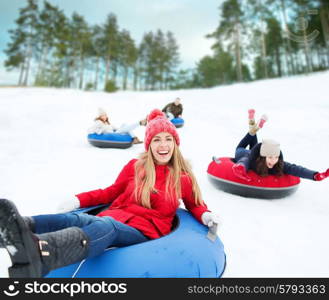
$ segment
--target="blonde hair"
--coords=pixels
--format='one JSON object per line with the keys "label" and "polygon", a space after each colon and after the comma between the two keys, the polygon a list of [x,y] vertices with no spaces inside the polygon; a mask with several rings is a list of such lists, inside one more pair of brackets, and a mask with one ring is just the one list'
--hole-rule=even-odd
{"label": "blonde hair", "polygon": [[[187,174],[192,184],[192,190],[196,205],[202,205],[203,203],[201,192],[191,168],[190,164],[184,159],[175,141],[173,154],[168,164],[169,171],[169,175],[166,180],[166,188],[165,195],[169,195],[166,200],[176,201],[181,198],[181,177],[183,173]],[[138,203],[147,208],[151,208],[150,198],[151,192],[157,192],[154,186],[156,181],[155,166],[153,155],[151,151],[151,147],[149,147],[148,151],[142,153],[135,165],[135,197]]]}

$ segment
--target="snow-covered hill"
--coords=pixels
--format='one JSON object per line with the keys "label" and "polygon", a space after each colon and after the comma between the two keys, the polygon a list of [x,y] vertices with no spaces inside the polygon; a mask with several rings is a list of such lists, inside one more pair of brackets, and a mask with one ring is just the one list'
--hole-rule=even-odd
{"label": "snow-covered hill", "polygon": [[[125,150],[117,149],[99,149],[87,144],[86,131],[92,123],[98,107],[103,107],[109,112],[112,122],[118,125],[142,119],[154,108],[161,108],[176,97],[181,97],[184,108],[185,127],[179,129],[182,153],[191,161],[205,200],[211,210],[216,211],[222,219],[219,235],[224,244],[227,256],[226,277],[329,277],[329,242],[328,238],[329,218],[329,180],[318,182],[303,180],[298,191],[288,198],[273,201],[245,198],[228,194],[214,188],[207,179],[206,169],[213,155],[220,156],[233,155],[236,145],[247,130],[247,109],[253,107],[258,117],[263,113],[268,113],[269,120],[259,134],[259,138],[272,138],[280,141],[285,160],[321,171],[329,168],[329,97],[328,93],[329,71],[315,75],[255,82],[208,89],[152,92],[120,92],[112,94],[61,89],[27,88],[0,88],[0,197],[14,200],[22,214],[29,215],[53,212],[59,202],[71,198],[77,193],[97,188],[103,188],[112,184],[123,165],[143,151],[143,145],[137,145]],[[0,253],[0,273],[4,274],[5,257],[3,249]],[[144,127],[136,131],[140,138],[144,138]]]}

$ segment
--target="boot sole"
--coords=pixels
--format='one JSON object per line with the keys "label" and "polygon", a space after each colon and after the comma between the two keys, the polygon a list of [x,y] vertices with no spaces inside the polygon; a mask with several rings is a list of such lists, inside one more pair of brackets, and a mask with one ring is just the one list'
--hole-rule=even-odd
{"label": "boot sole", "polygon": [[37,241],[33,239],[32,234],[28,227],[12,202],[6,199],[0,199],[0,246],[6,248],[10,256],[12,262],[12,266],[8,270],[10,278],[33,277],[41,277],[41,262],[38,248]]}

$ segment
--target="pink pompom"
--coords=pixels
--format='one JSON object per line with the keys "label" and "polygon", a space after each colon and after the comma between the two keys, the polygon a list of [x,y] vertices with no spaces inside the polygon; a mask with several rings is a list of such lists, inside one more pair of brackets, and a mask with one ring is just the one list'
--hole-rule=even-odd
{"label": "pink pompom", "polygon": [[150,114],[147,117],[147,122],[149,122],[154,119],[157,118],[162,117],[160,118],[165,118],[165,117],[164,113],[160,110],[159,109],[155,109],[153,110],[152,110]]}

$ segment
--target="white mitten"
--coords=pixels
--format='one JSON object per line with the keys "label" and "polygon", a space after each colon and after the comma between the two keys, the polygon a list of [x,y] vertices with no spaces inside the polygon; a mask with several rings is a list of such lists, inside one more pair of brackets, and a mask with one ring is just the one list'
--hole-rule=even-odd
{"label": "white mitten", "polygon": [[215,224],[219,224],[220,222],[219,216],[210,212],[204,212],[201,217],[203,224],[209,227],[211,227]]}
{"label": "white mitten", "polygon": [[75,198],[68,200],[66,200],[62,202],[58,205],[56,210],[58,214],[59,213],[66,213],[74,210],[80,207],[80,201],[75,196]]}

